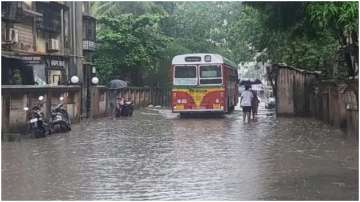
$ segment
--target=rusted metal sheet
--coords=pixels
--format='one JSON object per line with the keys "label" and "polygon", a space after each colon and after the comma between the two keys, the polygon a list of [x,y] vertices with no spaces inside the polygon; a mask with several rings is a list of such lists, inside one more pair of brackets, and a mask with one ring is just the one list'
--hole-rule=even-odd
{"label": "rusted metal sheet", "polygon": [[281,116],[282,115],[311,116],[322,120],[336,127],[344,129],[350,133],[358,136],[358,115],[354,111],[358,110],[358,80],[337,81],[333,80],[320,80],[318,72],[307,71],[282,65],[274,65],[271,71],[276,72],[276,87],[277,114]]}

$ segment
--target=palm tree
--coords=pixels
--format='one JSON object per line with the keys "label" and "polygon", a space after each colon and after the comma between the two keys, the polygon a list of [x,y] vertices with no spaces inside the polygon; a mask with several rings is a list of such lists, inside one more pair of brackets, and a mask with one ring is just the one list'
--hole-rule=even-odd
{"label": "palm tree", "polygon": [[142,15],[148,13],[160,13],[162,14],[167,13],[164,7],[168,5],[164,4],[160,4],[156,2],[124,2],[102,1],[97,1],[95,2],[91,2],[91,10],[95,17],[104,17],[102,16],[114,17],[118,15],[125,14]]}

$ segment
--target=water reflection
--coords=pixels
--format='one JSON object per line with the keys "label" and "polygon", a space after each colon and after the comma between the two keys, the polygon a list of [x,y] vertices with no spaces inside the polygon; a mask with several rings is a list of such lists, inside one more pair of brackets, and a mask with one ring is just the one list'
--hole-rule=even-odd
{"label": "water reflection", "polygon": [[298,118],[276,118],[263,112],[257,121],[250,124],[243,124],[240,111],[218,118],[191,118],[181,119],[167,110],[145,110],[136,112],[133,117],[115,120],[103,119],[75,126],[72,132],[66,135],[60,134],[41,139],[31,139],[18,142],[2,142],[2,200],[9,200],[264,200],[280,199],[285,200],[329,200],[333,199],[342,200],[357,199],[358,187],[358,151],[357,146],[351,138],[346,138],[342,132],[315,120]]}

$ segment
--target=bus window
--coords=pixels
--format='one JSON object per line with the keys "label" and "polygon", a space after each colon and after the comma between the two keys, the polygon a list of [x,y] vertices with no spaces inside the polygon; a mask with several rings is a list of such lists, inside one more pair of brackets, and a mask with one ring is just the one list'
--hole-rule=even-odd
{"label": "bus window", "polygon": [[196,68],[195,66],[176,66],[175,68],[175,72],[174,85],[197,85],[197,81]]}
{"label": "bus window", "polygon": [[221,84],[222,82],[221,67],[219,66],[200,66],[200,84]]}

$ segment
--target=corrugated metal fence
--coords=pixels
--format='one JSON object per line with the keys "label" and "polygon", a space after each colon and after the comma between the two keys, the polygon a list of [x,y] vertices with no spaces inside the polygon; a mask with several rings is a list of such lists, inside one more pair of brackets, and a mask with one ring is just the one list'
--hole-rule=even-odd
{"label": "corrugated metal fence", "polygon": [[348,133],[358,137],[358,79],[352,80],[345,80],[341,81],[337,80],[320,80],[316,72],[307,71],[291,67],[278,65],[274,65],[272,68],[270,74],[275,72],[276,88],[276,99],[277,103],[276,110],[278,115],[308,116],[317,118],[329,124],[343,129]]}

